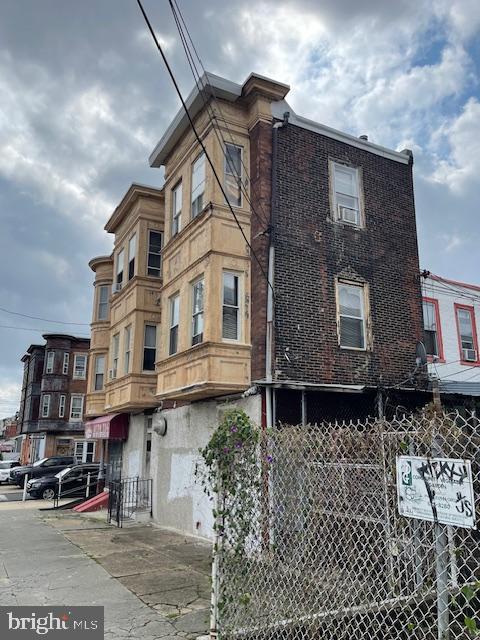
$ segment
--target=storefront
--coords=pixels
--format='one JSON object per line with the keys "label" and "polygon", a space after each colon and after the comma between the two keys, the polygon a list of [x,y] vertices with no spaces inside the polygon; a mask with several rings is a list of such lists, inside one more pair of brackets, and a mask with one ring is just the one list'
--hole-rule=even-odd
{"label": "storefront", "polygon": [[[107,482],[119,478],[121,474],[123,442],[127,439],[128,435],[129,414],[112,414],[110,415],[102,416],[86,422],[85,427],[85,439],[87,443],[96,441],[99,449],[98,458],[103,469],[106,468]],[[103,471],[98,477],[103,478]]]}

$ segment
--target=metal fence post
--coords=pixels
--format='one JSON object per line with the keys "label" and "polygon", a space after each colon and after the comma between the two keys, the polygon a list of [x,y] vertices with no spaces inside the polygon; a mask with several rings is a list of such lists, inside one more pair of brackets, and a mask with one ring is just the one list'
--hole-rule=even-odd
{"label": "metal fence post", "polygon": [[[449,630],[450,625],[449,616],[449,579],[448,575],[449,557],[448,539],[446,531],[447,527],[435,521],[434,524],[435,548],[435,567],[437,602],[437,636],[438,640],[449,640],[450,635]],[[439,435],[435,435],[432,439],[432,457],[442,457],[443,453],[442,447],[439,441]]]}
{"label": "metal fence post", "polygon": [[88,499],[90,494],[90,477],[91,475],[89,471],[87,474],[86,495],[87,500]]}

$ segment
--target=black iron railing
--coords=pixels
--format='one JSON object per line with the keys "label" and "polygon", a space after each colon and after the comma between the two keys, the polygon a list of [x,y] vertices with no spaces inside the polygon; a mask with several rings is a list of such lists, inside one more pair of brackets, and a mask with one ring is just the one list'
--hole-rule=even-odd
{"label": "black iron railing", "polygon": [[108,511],[108,522],[114,522],[121,528],[126,520],[133,520],[139,513],[146,513],[152,516],[152,479],[144,479],[136,477],[111,481],[108,485],[109,492]]}

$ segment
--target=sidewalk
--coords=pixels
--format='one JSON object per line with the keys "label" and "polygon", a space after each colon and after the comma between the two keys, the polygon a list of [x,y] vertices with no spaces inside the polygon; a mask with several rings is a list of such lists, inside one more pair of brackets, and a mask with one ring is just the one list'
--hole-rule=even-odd
{"label": "sidewalk", "polygon": [[64,514],[52,515],[47,512],[18,509],[0,514],[0,601],[3,605],[90,604],[103,605],[105,609],[105,639],[171,640],[181,638],[194,639],[208,630],[209,583],[209,546],[148,526],[117,530],[95,520]]}
{"label": "sidewalk", "polygon": [[96,518],[65,512],[61,514],[44,516],[44,520],[57,529],[69,540],[97,562],[110,574],[147,605],[171,622],[180,637],[194,638],[207,633],[209,624],[211,581],[211,545],[188,537],[149,525],[138,525],[121,529],[106,524]]}

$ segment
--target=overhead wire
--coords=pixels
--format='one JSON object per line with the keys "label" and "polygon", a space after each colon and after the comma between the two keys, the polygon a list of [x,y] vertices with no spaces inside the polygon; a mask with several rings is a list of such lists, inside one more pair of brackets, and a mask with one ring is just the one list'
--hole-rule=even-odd
{"label": "overhead wire", "polygon": [[68,325],[83,326],[89,326],[89,323],[82,323],[65,321],[49,319],[17,312],[12,311],[2,307],[0,307],[0,311],[12,315],[24,317],[26,318],[38,320],[51,323]]}
{"label": "overhead wire", "polygon": [[193,132],[210,166],[216,181],[224,197],[228,207],[249,249],[259,266],[261,272],[271,290],[274,296],[273,287],[269,280],[264,268],[247,237],[229,200],[222,182],[219,177],[215,167],[196,128],[184,99],[178,85],[177,81],[163,50],[158,40],[148,17],[142,4],[141,0],[137,0],[137,3],[156,46],[161,56],[181,102]]}
{"label": "overhead wire", "polygon": [[[0,329],[12,329],[28,331],[42,333],[51,333],[52,330],[43,328],[43,329],[32,327],[21,327],[10,325],[6,325],[0,324]],[[90,336],[80,335],[78,335],[74,337],[76,337],[88,339],[91,337]]]}
{"label": "overhead wire", "polygon": [[[215,123],[220,120],[214,110],[208,104],[203,95],[205,91],[209,92],[213,103],[214,103],[224,127],[228,131],[231,143],[236,144],[227,120],[223,113],[214,88],[208,81],[208,75],[196,47],[180,8],[176,0],[169,0],[171,9],[193,77],[202,99],[211,123],[219,140],[218,134],[220,134],[222,146],[225,150],[225,139],[221,132],[219,123],[217,129]],[[268,216],[263,208],[261,201],[250,178],[247,167],[241,155],[240,161],[251,190],[257,198],[259,207],[261,211],[263,219],[263,223],[269,226]],[[206,82],[203,81],[187,42],[187,36],[191,44],[193,50],[205,77]],[[260,219],[250,199],[248,191],[240,179],[241,188],[255,215]],[[227,153],[224,150],[224,155],[231,170],[233,167]],[[183,27],[187,35],[186,37],[183,31]]]}

